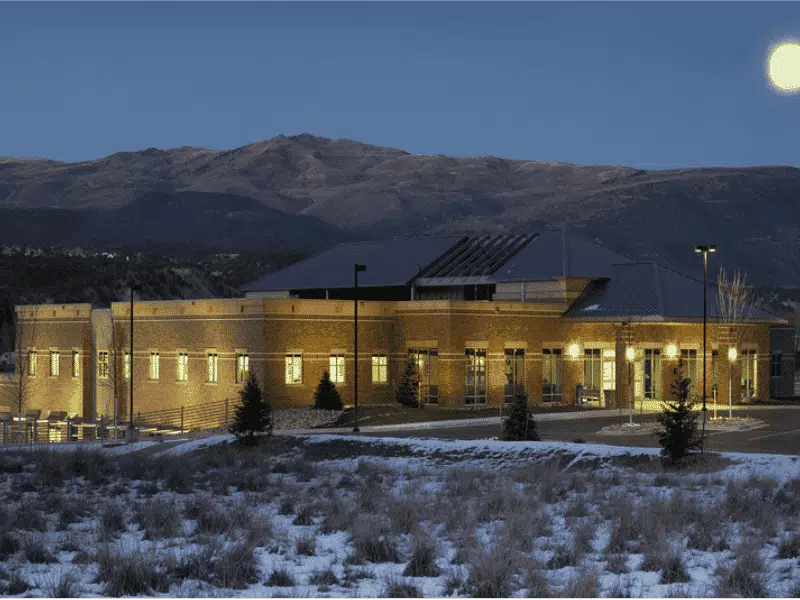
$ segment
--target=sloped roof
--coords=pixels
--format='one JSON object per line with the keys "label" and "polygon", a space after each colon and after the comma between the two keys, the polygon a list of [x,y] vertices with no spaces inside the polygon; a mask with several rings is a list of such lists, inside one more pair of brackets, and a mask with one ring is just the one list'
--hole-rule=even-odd
{"label": "sloped roof", "polygon": [[544,231],[523,248],[505,265],[494,273],[493,282],[542,281],[564,278],[584,278],[591,279],[611,277],[612,265],[633,262],[628,257],[614,252],[603,246],[580,236],[562,231]]}
{"label": "sloped roof", "polygon": [[359,274],[359,287],[405,286],[419,273],[449,249],[464,239],[462,235],[432,238],[404,239],[350,243],[338,245],[322,253],[288,266],[261,279],[243,286],[242,291],[275,291],[309,289],[341,289],[352,288],[354,283],[354,264],[365,264],[368,270]]}
{"label": "sloped roof", "polygon": [[[598,280],[589,285],[581,296],[569,308],[563,316],[585,320],[632,320],[636,321],[699,320],[703,319],[703,282],[662,265],[654,263],[627,263],[613,265],[610,279]],[[707,318],[712,321],[720,318],[716,285],[709,281],[707,291]],[[748,319],[760,321],[782,321],[780,317],[762,309],[750,308]]]}

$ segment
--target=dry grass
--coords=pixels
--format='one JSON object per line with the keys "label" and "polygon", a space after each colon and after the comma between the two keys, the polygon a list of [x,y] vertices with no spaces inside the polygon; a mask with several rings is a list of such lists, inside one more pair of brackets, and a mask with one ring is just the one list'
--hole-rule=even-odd
{"label": "dry grass", "polygon": [[154,497],[138,504],[135,511],[136,520],[145,531],[145,539],[154,540],[177,537],[183,533],[183,518],[179,507],[176,501],[169,499]]}
{"label": "dry grass", "polygon": [[436,577],[441,573],[441,569],[436,565],[437,552],[435,543],[430,538],[423,536],[416,536],[413,542],[411,557],[403,573],[404,576],[421,577]]}
{"label": "dry grass", "polygon": [[564,597],[573,598],[595,598],[599,596],[599,576],[595,570],[581,569],[577,574],[570,579],[565,590]]}
{"label": "dry grass", "polygon": [[465,584],[466,591],[473,597],[494,598],[500,598],[509,597],[514,590],[516,577],[519,565],[519,558],[517,553],[497,545],[489,551],[484,548],[476,549],[467,565],[469,574]]}
{"label": "dry grass", "polygon": [[762,572],[764,567],[758,547],[752,540],[745,540],[737,550],[736,559],[732,568],[724,571],[717,585],[716,593],[717,597],[727,597],[736,596],[753,598],[766,596]]}

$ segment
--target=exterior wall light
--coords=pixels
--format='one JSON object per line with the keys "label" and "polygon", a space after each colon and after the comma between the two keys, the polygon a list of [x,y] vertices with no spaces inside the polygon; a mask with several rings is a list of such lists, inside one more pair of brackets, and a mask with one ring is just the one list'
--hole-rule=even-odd
{"label": "exterior wall light", "polygon": [[632,362],[635,358],[635,351],[633,347],[629,345],[626,349],[625,355],[627,360]]}
{"label": "exterior wall light", "polygon": [[737,358],[737,348],[735,347],[730,347],[728,350],[728,357],[730,361],[735,361]]}
{"label": "exterior wall light", "polygon": [[675,344],[669,344],[666,349],[666,353],[668,358],[673,359],[677,357],[678,351],[678,350]]}
{"label": "exterior wall light", "polygon": [[569,354],[571,358],[576,359],[579,357],[580,352],[580,348],[578,344],[574,343],[569,346],[568,351]]}

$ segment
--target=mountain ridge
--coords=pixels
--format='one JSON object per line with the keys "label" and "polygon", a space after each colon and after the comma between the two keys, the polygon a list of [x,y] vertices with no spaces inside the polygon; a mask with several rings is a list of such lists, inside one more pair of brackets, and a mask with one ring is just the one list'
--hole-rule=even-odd
{"label": "mountain ridge", "polygon": [[[257,226],[281,233],[294,229],[296,234],[279,238],[304,248],[316,240],[325,243],[361,238],[503,232],[566,226],[619,251],[645,259],[658,260],[683,271],[698,271],[693,249],[696,243],[715,243],[721,248],[716,258],[730,267],[743,266],[759,284],[793,284],[800,280],[800,169],[790,166],[712,167],[648,170],[612,165],[590,165],[500,158],[491,156],[458,158],[440,154],[419,155],[347,139],[332,139],[303,134],[295,136],[280,136],[228,150],[212,150],[189,146],[115,153],[95,160],[72,163],[40,159],[0,159],[0,209],[66,209],[75,213],[117,211],[149,193],[162,194],[164,201],[178,194],[212,194],[236,207],[239,198],[248,198],[277,213],[262,211]],[[242,235],[254,244],[270,236],[251,233],[257,224],[241,219]],[[187,215],[202,209],[190,201],[183,209]],[[311,219],[289,223],[281,215]],[[184,241],[191,241],[192,230],[183,228]],[[228,242],[237,243],[230,230],[225,230]],[[325,230],[324,241],[313,232]],[[268,228],[270,218],[281,225]]]}

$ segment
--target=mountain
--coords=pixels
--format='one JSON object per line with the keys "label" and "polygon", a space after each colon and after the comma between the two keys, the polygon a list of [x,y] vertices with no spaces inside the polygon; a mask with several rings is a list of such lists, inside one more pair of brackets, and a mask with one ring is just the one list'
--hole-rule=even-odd
{"label": "mountain", "polygon": [[315,217],[289,214],[270,208],[251,198],[226,194],[194,192],[147,192],[126,205],[106,210],[95,209],[75,210],[60,208],[18,208],[0,207],[0,241],[3,245],[105,248],[128,247],[151,248],[179,248],[183,246],[221,250],[238,251],[262,250],[269,248],[285,251],[317,250],[347,239],[357,239],[357,234],[347,234]]}
{"label": "mountain", "polygon": [[[624,254],[661,261],[697,275],[700,264],[692,249],[698,243],[715,243],[719,250],[710,263],[713,274],[718,264],[745,269],[751,282],[767,285],[792,285],[800,281],[800,170],[788,167],[713,168],[648,171],[621,166],[589,166],[484,157],[458,158],[441,155],[411,155],[406,151],[305,135],[283,136],[232,150],[220,151],[195,148],[122,152],[94,161],[67,163],[38,159],[0,159],[0,208],[16,225],[0,226],[0,243],[21,228],[42,244],[68,235],[98,243],[121,236],[132,243],[153,239],[189,243],[280,245],[290,243],[303,248],[352,238],[532,230],[565,225]],[[68,223],[74,234],[53,226],[54,219]],[[19,213],[19,209],[37,209],[45,212]]]}

